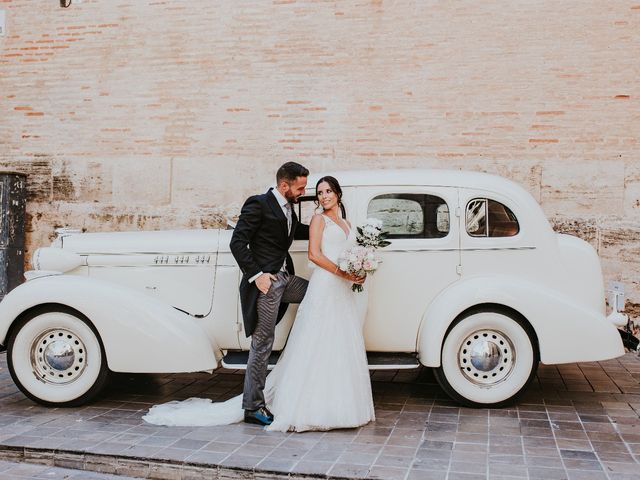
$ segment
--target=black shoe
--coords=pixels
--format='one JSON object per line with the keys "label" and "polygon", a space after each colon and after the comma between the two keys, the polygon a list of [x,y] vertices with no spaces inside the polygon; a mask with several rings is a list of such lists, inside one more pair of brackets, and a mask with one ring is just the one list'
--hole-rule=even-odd
{"label": "black shoe", "polygon": [[270,425],[273,421],[273,416],[266,407],[262,407],[256,410],[245,410],[244,417],[244,422],[256,424],[265,426]]}

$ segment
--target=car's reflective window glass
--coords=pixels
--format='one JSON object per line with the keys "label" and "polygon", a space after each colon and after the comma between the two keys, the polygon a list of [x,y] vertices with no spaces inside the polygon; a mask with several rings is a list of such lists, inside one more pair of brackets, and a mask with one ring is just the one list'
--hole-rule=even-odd
{"label": "car's reflective window glass", "polygon": [[449,220],[449,211],[447,203],[443,203],[438,206],[436,210],[436,227],[438,231],[443,233],[446,235],[449,231],[450,227]]}
{"label": "car's reflective window glass", "polygon": [[[298,203],[294,206],[296,215],[297,215],[300,222],[305,225],[309,225],[312,218],[314,214],[319,212],[317,210],[318,206],[315,202],[316,198],[315,196],[303,196],[298,199]],[[308,236],[302,233],[297,233],[296,238],[300,240],[308,240]]]}
{"label": "car's reflective window glass", "polygon": [[296,207],[296,213],[300,222],[306,225],[309,225],[312,217],[317,211],[318,206],[315,202],[316,199],[315,196],[304,196],[299,198]]}
{"label": "car's reflective window glass", "polygon": [[466,230],[469,235],[477,237],[508,237],[517,235],[519,232],[519,224],[516,217],[508,207],[501,203],[494,200],[483,198],[477,198],[472,200],[467,204],[465,217],[466,223]]}
{"label": "car's reflective window glass", "polygon": [[371,200],[368,206],[367,217],[379,218],[383,223],[383,230],[389,232],[389,238],[440,238],[446,236],[449,231],[449,208],[443,199],[434,195],[400,193],[380,195]]}

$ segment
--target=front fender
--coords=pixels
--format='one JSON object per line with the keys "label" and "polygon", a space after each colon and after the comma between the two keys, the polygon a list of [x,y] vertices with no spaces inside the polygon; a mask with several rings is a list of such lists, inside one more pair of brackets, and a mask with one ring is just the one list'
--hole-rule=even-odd
{"label": "front fender", "polygon": [[496,276],[479,276],[461,280],[448,287],[431,303],[422,319],[417,346],[421,363],[430,367],[440,367],[442,343],[448,328],[459,315],[469,308],[484,304],[499,304],[517,311],[528,320],[537,335],[541,362],[548,364],[597,361],[618,357],[624,354],[624,348],[614,325],[600,312],[576,303],[561,293],[533,283],[524,281],[519,277]]}
{"label": "front fender", "polygon": [[215,369],[221,356],[220,351],[214,340],[210,339],[192,317],[145,294],[108,282],[91,278],[71,275],[54,275],[29,281],[12,290],[0,303],[0,343],[5,344],[8,331],[14,320],[28,309],[44,304],[62,304],[77,310],[89,318],[99,333],[104,346],[109,368],[115,372],[149,373],[191,372]]}

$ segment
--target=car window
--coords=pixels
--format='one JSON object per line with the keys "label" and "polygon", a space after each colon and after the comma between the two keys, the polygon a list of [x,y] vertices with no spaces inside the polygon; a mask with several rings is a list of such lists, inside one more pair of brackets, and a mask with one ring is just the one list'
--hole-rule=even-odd
{"label": "car window", "polygon": [[[305,225],[309,225],[314,214],[318,213],[318,206],[315,202],[317,197],[313,196],[302,196],[294,206],[295,212],[300,222]],[[308,236],[305,232],[297,231],[296,235],[296,239],[301,240],[308,240]]]}
{"label": "car window", "polygon": [[295,206],[297,215],[300,222],[306,225],[310,224],[311,219],[315,213],[317,213],[318,206],[315,201],[316,201],[316,196],[303,196],[298,199],[298,202]]}
{"label": "car window", "polygon": [[450,225],[448,204],[441,198],[433,195],[420,194],[396,193],[377,196],[370,201],[367,212],[367,217],[373,217],[383,221],[383,230],[389,232],[389,238],[439,238],[444,237],[448,234]]}
{"label": "car window", "polygon": [[494,200],[483,198],[477,198],[472,200],[467,204],[466,211],[466,231],[470,236],[479,237],[508,237],[517,235],[519,232],[519,224],[517,219],[511,210],[503,204]]}

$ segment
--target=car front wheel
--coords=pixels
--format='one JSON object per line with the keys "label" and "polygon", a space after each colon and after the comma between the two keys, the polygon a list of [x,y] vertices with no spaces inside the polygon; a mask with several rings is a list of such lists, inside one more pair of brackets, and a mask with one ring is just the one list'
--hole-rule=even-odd
{"label": "car front wheel", "polygon": [[62,307],[34,310],[24,317],[12,328],[7,344],[7,358],[9,371],[15,383],[26,396],[35,401],[46,406],[67,407],[78,406],[92,399],[102,388],[107,381],[108,370],[103,347],[97,333],[86,317],[73,310]]}
{"label": "car front wheel", "polygon": [[539,359],[535,338],[528,324],[519,318],[505,313],[493,311],[477,311],[457,320],[447,334],[442,347],[441,366],[435,369],[435,376],[441,386],[450,397],[465,405],[475,407],[497,407],[512,403],[534,378]]}

